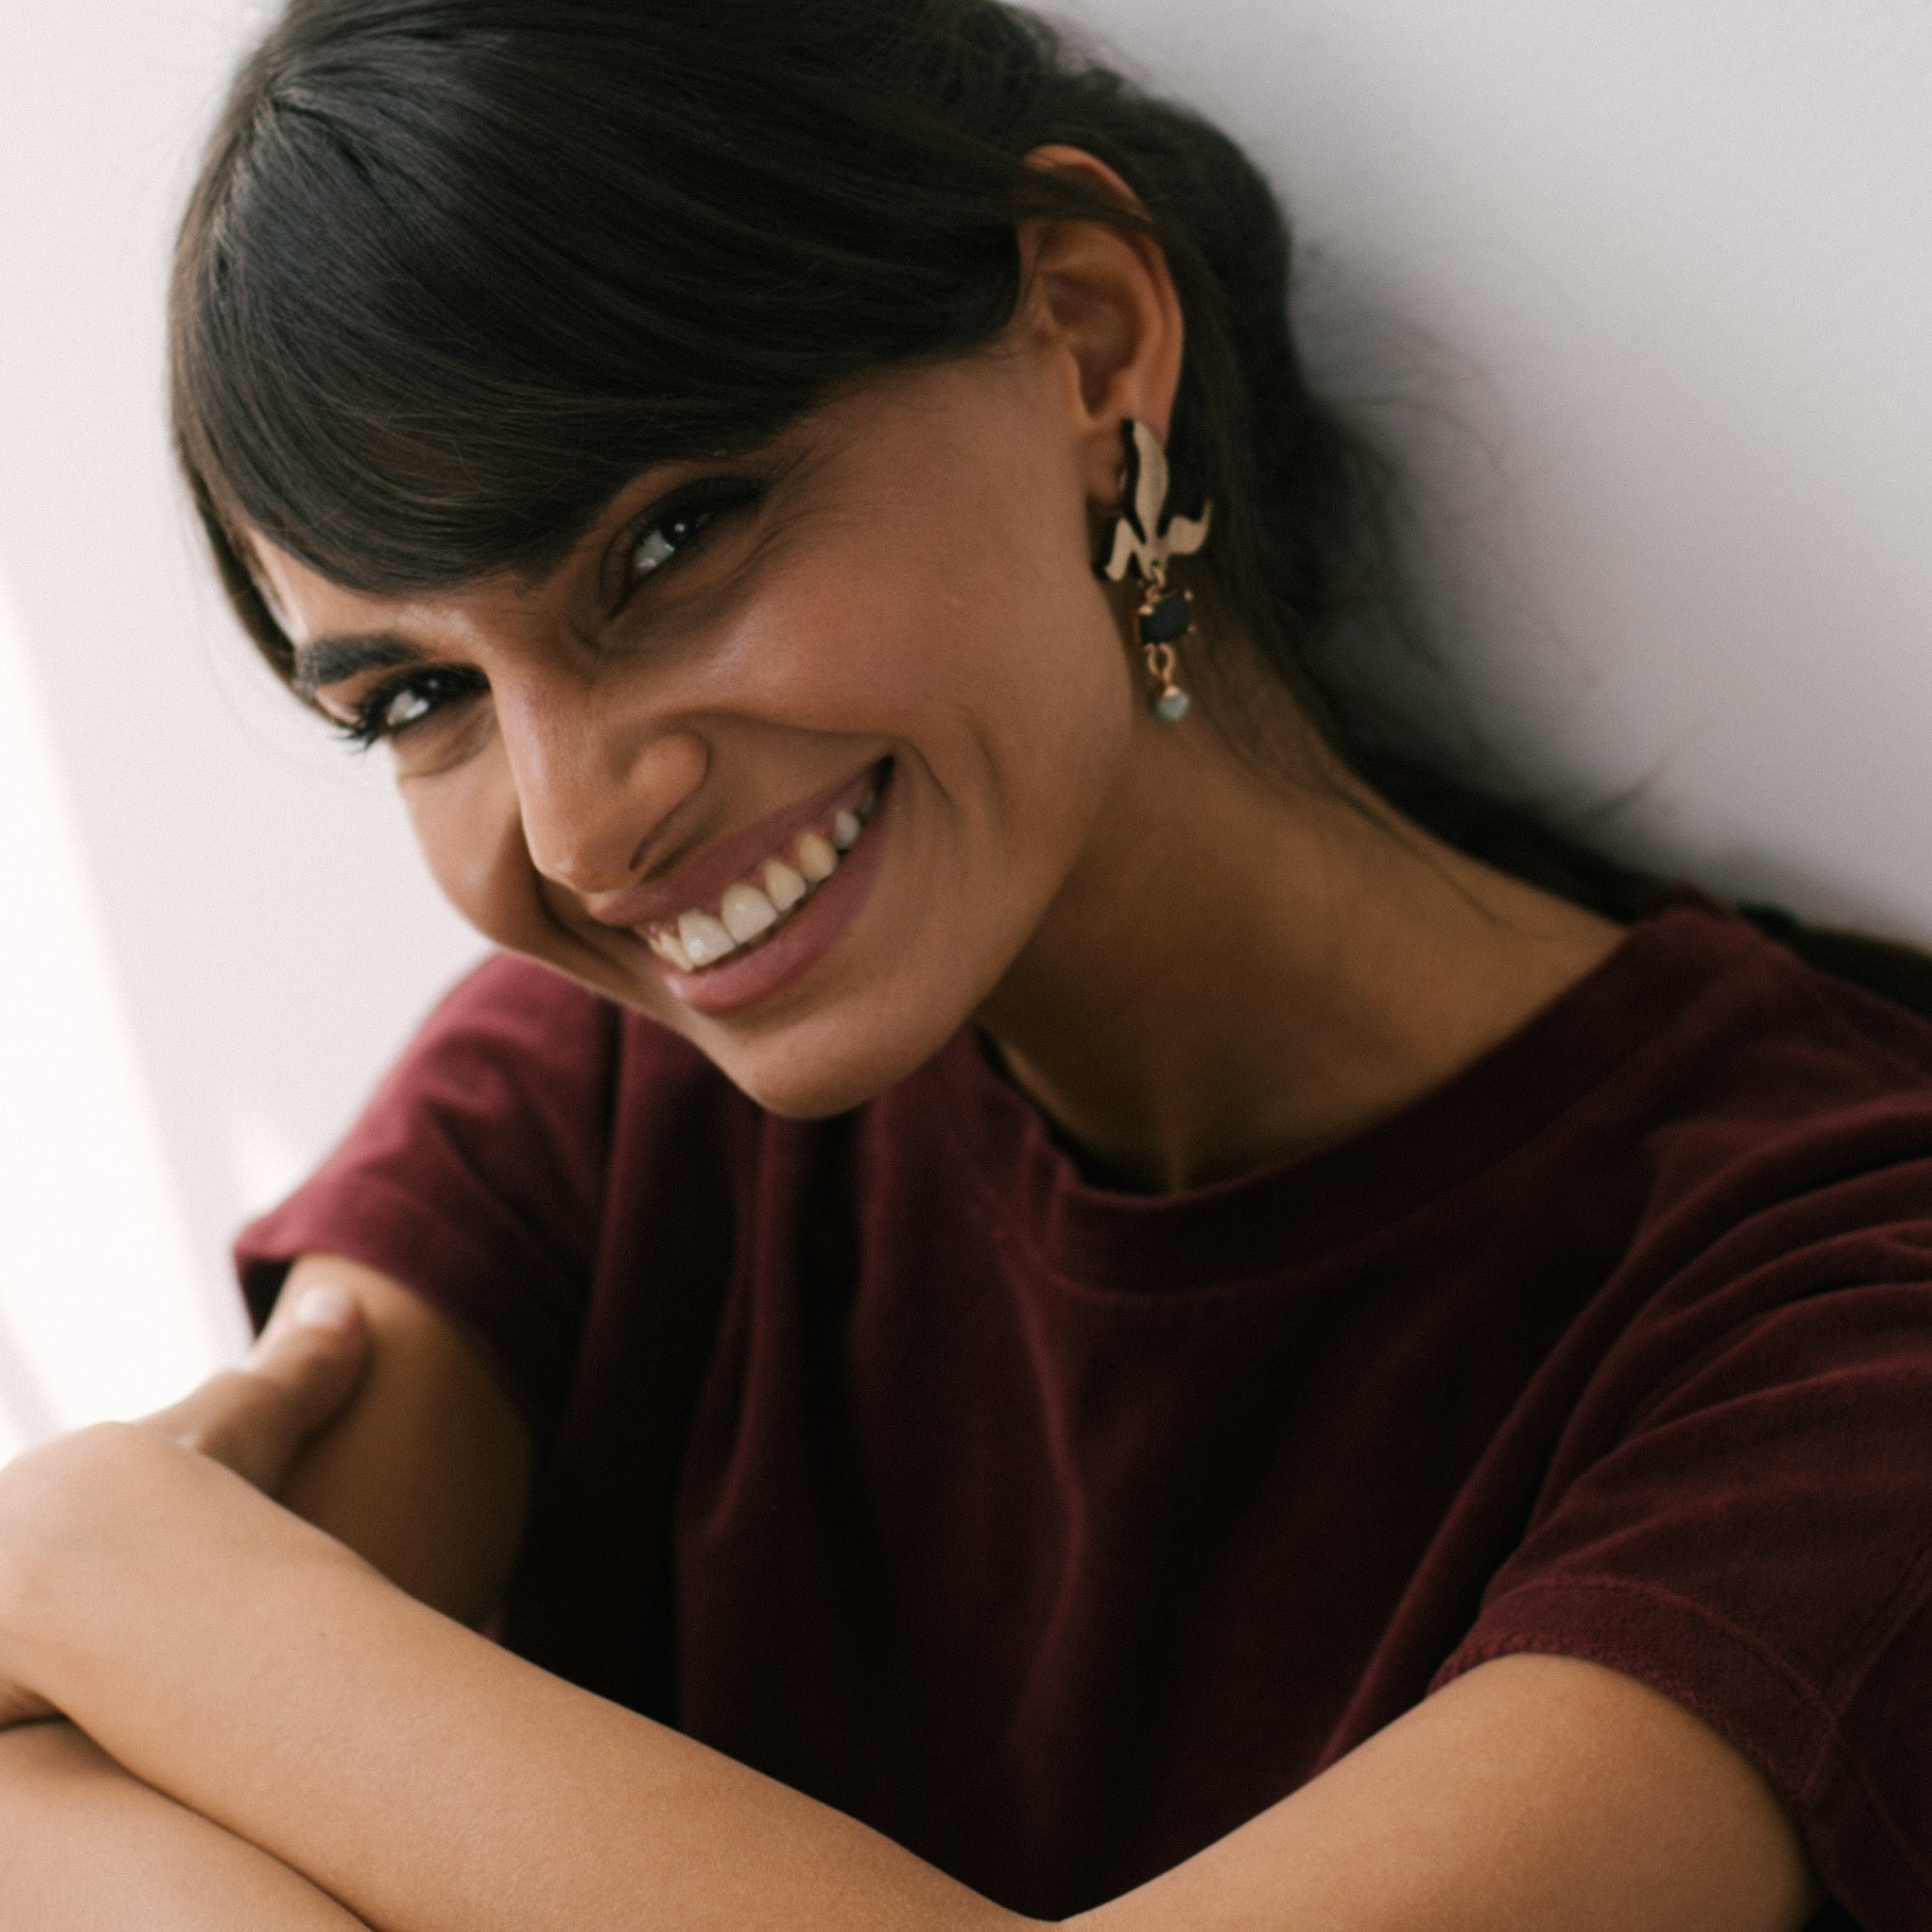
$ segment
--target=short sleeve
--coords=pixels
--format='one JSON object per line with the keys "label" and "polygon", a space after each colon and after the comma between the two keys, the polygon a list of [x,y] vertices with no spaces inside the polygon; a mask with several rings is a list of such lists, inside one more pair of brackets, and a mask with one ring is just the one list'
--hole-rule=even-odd
{"label": "short sleeve", "polygon": [[1474,1629],[1436,1677],[1437,1686],[1480,1663],[1515,1652],[1555,1653],[1595,1661],[1653,1686],[1700,1717],[1760,1768],[1793,1817],[1828,1889],[1868,1932],[1899,1932],[1932,1923],[1932,1230],[1890,1229],[1786,1264],[1788,1273],[1864,1274],[1863,1284],[1821,1289],[1760,1312],[1702,1347],[1644,1404],[1613,1445],[1543,1499],[1514,1557],[1494,1576]]}
{"label": "short sleeve", "polygon": [[440,1006],[331,1157],[291,1199],[245,1230],[235,1248],[242,1288],[255,1324],[265,1323],[292,1263],[304,1253],[331,1252],[381,1270],[424,1297],[469,1338],[542,1440],[558,1411],[594,1267],[608,1174],[621,1024],[616,1008],[541,966],[503,954],[469,975]]}

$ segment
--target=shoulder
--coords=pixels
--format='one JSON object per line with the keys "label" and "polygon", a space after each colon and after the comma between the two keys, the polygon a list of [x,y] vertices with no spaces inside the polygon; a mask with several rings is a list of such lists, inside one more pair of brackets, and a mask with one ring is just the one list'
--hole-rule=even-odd
{"label": "shoulder", "polygon": [[612,1193],[671,1192],[638,1137],[682,1154],[679,1179],[731,1157],[719,1133],[720,1110],[751,1106],[688,1042],[543,966],[506,954],[486,959],[439,1003],[335,1151],[292,1197],[242,1233],[235,1255],[255,1316],[264,1320],[291,1265],[300,1255],[325,1254],[362,1265],[414,1292],[472,1340],[534,1424],[554,1416],[567,1382],[582,1308],[597,1276]]}
{"label": "shoulder", "polygon": [[1637,929],[1625,968],[1632,999],[1657,998],[1662,1022],[1623,1037],[1623,1062],[1578,1111],[1544,1225],[1568,1228],[1600,1213],[1611,1269],[1578,1303],[1513,1419],[1538,1451],[1493,1463],[1533,1486],[1520,1539],[1488,1578],[1475,1626],[1435,1682],[1500,1656],[1541,1651],[1603,1663],[1690,1709],[1760,1769],[1799,1828],[1829,1887],[1869,1923],[1920,1923],[1926,1894],[1918,1851],[1929,1824],[1921,1749],[1932,1673],[1932,1490],[1925,1481],[1925,1417],[1932,1412],[1932,1028],[1912,1011],[1827,974],[1717,907],[1681,904]]}
{"label": "shoulder", "polygon": [[[750,1106],[695,1048],[664,1028],[537,963],[497,953],[466,976],[439,1002],[324,1165],[292,1199],[242,1236],[243,1256],[285,1260],[306,1251],[336,1252],[410,1280],[394,1250],[400,1245],[467,1256],[469,1263],[533,1243],[554,1251],[558,1274],[582,1275],[630,1126],[654,1118],[668,1140],[715,1141],[708,1124],[721,1104]],[[708,1121],[702,1134],[683,1131],[701,1115]],[[382,1222],[384,1244],[367,1231]]]}
{"label": "shoulder", "polygon": [[[1700,1363],[1747,1335],[1803,1334],[1797,1353],[1836,1348],[1861,1326],[1890,1333],[1897,1320],[1932,1337],[1932,1027],[1911,1011],[1823,973],[1712,902],[1683,895],[1635,927],[1620,952],[1507,1052],[1508,1083],[1491,1078],[1480,1097],[1539,1095],[1530,1132],[1492,1150],[1458,1151],[1470,1179],[1458,1206],[1481,1265],[1527,1288],[1530,1310],[1565,1314],[1564,1358],[1583,1388],[1599,1447]],[[1480,1143],[1484,1123],[1465,1107],[1454,1119],[1464,1142]]]}
{"label": "shoulder", "polygon": [[1788,1174],[1794,1185],[1806,1164],[1838,1174],[1932,1156],[1932,1024],[1912,1010],[1804,962],[1785,945],[1711,903],[1685,894],[1628,941],[1625,980],[1631,999],[1667,999],[1668,1015],[1634,1046],[1622,1072],[1625,1103],[1659,1159],[1704,1179],[1741,1165]]}
{"label": "shoulder", "polygon": [[[1581,1213],[1586,1193],[1620,1200],[1624,1238],[1607,1287],[1634,1317],[1635,1335],[1693,1351],[1719,1332],[1832,1289],[1912,1281],[1920,1321],[1932,1315],[1923,1284],[1932,1283],[1932,1026],[1911,1010],[1814,968],[1743,920],[1697,902],[1676,905],[1630,943],[1649,958],[1640,978],[1653,986],[1675,982],[1668,1020],[1633,1040],[1621,1066],[1567,1123],[1559,1164],[1575,1191],[1568,1214]],[[1850,1301],[1811,1312],[1835,1325],[1851,1320]]]}

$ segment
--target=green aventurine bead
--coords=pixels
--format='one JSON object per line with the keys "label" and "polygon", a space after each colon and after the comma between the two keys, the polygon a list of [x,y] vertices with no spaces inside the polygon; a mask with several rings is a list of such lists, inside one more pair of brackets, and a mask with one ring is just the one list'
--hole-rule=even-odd
{"label": "green aventurine bead", "polygon": [[1154,715],[1163,722],[1176,723],[1183,719],[1191,708],[1191,699],[1185,692],[1175,690],[1156,696],[1151,701],[1151,707]]}

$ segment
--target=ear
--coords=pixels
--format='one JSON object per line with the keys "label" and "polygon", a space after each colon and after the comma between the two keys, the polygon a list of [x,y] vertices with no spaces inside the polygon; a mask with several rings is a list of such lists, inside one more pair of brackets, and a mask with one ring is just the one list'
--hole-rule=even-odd
{"label": "ear", "polygon": [[[1034,348],[1047,358],[1079,443],[1081,471],[1090,501],[1112,508],[1121,502],[1124,421],[1137,419],[1166,442],[1182,364],[1185,324],[1164,252],[1151,235],[1098,221],[1038,219],[1021,225],[1020,240],[1029,296],[1022,323]],[[1077,177],[1129,210],[1140,210],[1136,196],[1116,172],[1092,155],[1074,147],[1056,145],[1038,148],[1027,156],[1027,165]]]}

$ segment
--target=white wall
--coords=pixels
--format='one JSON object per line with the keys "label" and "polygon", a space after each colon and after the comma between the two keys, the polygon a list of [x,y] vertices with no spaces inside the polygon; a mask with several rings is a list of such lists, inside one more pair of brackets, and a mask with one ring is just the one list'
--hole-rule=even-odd
{"label": "white wall", "polygon": [[[34,1357],[41,1400],[10,1403],[0,1378],[0,1429],[18,1433],[152,1403],[241,1344],[242,1329],[222,1253],[244,1211],[269,1204],[346,1123],[375,1072],[472,947],[425,884],[379,767],[355,767],[254,669],[205,572],[169,474],[162,412],[161,307],[166,251],[200,136],[251,18],[230,0],[0,0],[0,582],[43,712],[84,874],[85,915],[5,900],[0,1026],[83,1040],[105,1056],[90,1090],[107,1119],[99,1134],[75,1125],[54,1053],[0,1059],[0,1110],[96,1179],[93,1213],[74,1215],[63,1244],[34,1171],[0,1167],[0,1307],[58,1304],[64,1333],[92,1332],[99,1375],[77,1380],[47,1321],[12,1324]],[[81,979],[34,970],[35,957],[85,957],[87,923],[100,933],[130,1052],[116,1070],[103,1016]],[[157,1280],[178,1266],[203,1312],[183,1349],[154,1349],[155,1310],[173,1299]],[[148,1161],[166,1177],[160,1203],[139,1185]],[[0,825],[0,850],[31,835]]]}
{"label": "white wall", "polygon": [[[1624,848],[1804,908],[1932,938],[1932,791],[1919,779],[1932,718],[1932,12],[1912,0],[1087,0],[1083,9],[1161,82],[1223,117],[1276,171],[1321,263],[1311,325],[1317,358],[1411,461],[1435,536],[1432,584],[1444,638],[1496,741],[1545,784],[1577,798],[1650,781],[1615,827]],[[63,915],[9,900],[0,1026],[46,1028],[22,960],[97,957],[102,970],[51,975],[71,995],[58,1021],[101,1049],[92,1104],[111,1125],[42,1136],[95,1164],[116,1239],[78,1228],[59,1301],[69,1335],[93,1322],[103,1365],[98,1387],[78,1389],[45,1321],[32,1341],[40,1397],[15,1374],[15,1428],[123,1406],[240,1342],[220,1255],[227,1232],[319,1153],[469,944],[424,884],[378,769],[354,767],[252,670],[202,571],[169,479],[160,412],[160,292],[168,233],[219,83],[253,16],[234,0],[7,0],[0,8],[0,582],[62,791],[43,806],[73,832]],[[23,1207],[37,1184],[0,1175],[0,1313],[56,1295]],[[69,1121],[25,1071],[0,1054],[9,1120]],[[206,1311],[176,1356],[149,1346],[156,1322],[184,1335],[171,1278]],[[154,1254],[155,1283],[131,1279],[128,1254]]]}
{"label": "white wall", "polygon": [[48,751],[46,729],[4,588],[0,583],[0,904],[31,912],[31,941],[8,948],[4,975],[13,1016],[0,1032],[0,1457],[90,1410],[134,1411],[186,1378],[225,1338],[195,1286],[152,1118],[86,887],[85,868]]}
{"label": "white wall", "polygon": [[1623,849],[1806,910],[1932,937],[1932,9],[1910,0],[1072,0],[1068,8],[1132,48],[1146,75],[1216,113],[1269,164],[1324,264],[1317,358],[1367,397],[1434,497],[1435,585],[1451,653],[1520,768],[1580,799],[1649,781],[1615,830]]}

